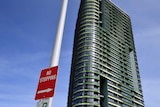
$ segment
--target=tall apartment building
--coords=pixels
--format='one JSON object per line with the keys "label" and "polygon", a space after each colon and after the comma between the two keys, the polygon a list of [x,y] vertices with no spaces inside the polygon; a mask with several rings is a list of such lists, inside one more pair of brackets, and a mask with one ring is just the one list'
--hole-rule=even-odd
{"label": "tall apartment building", "polygon": [[141,84],[136,55],[130,19],[128,15],[109,0],[81,0],[81,2],[77,20],[75,34],[73,52],[71,70],[69,89],[68,100],[68,107],[144,107],[144,103],[143,98]]}

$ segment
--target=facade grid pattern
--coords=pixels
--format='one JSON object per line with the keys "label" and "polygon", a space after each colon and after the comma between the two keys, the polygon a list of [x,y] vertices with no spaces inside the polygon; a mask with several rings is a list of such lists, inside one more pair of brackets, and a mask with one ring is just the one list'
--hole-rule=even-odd
{"label": "facade grid pattern", "polygon": [[134,41],[132,32],[131,23],[129,16],[118,7],[109,0],[81,0],[81,2],[76,26],[74,42],[72,61],[71,69],[70,82],[69,87],[68,102],[67,106],[70,107],[144,107],[144,104],[142,92],[140,77],[135,49],[134,45]]}

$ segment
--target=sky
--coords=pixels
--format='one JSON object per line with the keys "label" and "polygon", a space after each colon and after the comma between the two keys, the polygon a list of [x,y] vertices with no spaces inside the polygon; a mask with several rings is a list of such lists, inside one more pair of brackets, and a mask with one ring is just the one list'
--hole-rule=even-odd
{"label": "sky", "polygon": [[[37,101],[34,100],[35,95],[41,70],[50,66],[50,60],[52,55],[52,51],[60,14],[62,0],[0,0],[0,107],[36,107]],[[144,95],[145,107],[159,107],[160,97],[160,71],[159,73],[160,67],[160,41],[160,5],[159,7],[160,1],[158,0],[112,0],[115,4],[127,13],[131,18],[136,50],[137,54],[140,74],[142,83],[143,95]],[[53,99],[53,107],[67,107],[67,98],[69,83],[70,68],[71,64],[71,59],[73,44],[74,33],[76,20],[78,12],[80,0],[69,0],[66,19],[63,39],[59,63],[58,79],[56,85],[55,95]]]}

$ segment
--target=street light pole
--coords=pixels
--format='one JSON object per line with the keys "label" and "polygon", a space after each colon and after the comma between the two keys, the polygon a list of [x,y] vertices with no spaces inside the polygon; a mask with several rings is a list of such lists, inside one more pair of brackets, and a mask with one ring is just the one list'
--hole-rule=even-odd
{"label": "street light pole", "polygon": [[63,34],[65,22],[66,14],[67,10],[68,0],[63,0],[63,2],[61,12],[59,23],[57,31],[56,38],[54,44],[53,52],[51,61],[50,66],[50,67],[57,66],[59,62],[59,59],[61,47]]}
{"label": "street light pole", "polygon": [[[50,67],[57,66],[58,66],[59,62],[59,60],[60,54],[62,41],[64,29],[66,14],[67,10],[68,0],[63,0],[62,9],[61,7],[61,12],[60,16],[59,23],[56,36],[54,44],[53,52],[50,64]],[[48,107],[52,107],[52,98],[53,100],[52,96],[50,99],[49,97],[49,102]]]}
{"label": "street light pole", "polygon": [[[63,35],[65,22],[66,14],[67,10],[68,0],[63,0],[61,11],[59,22],[56,36],[55,40],[54,45],[53,51],[50,64],[50,67],[58,66],[60,54],[61,47]],[[38,107],[52,107],[52,103],[53,97],[49,98],[41,99],[37,104]]]}

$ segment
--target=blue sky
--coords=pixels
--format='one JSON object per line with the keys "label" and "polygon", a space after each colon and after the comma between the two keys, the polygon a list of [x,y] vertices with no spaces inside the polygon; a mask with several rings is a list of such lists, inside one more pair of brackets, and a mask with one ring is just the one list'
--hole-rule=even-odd
{"label": "blue sky", "polygon": [[[0,0],[0,107],[36,107],[36,101],[34,101],[35,94],[37,87],[40,71],[45,68],[48,68],[50,64],[50,60],[58,23],[62,0]],[[131,17],[134,37],[138,60],[142,83],[143,89],[144,98],[146,107],[159,107],[160,97],[160,71],[159,73],[160,65],[160,47],[159,49],[160,43],[160,12],[160,1],[158,0],[111,0],[127,13]],[[67,103],[67,99],[69,80],[70,69],[72,50],[74,32],[76,19],[79,6],[80,0],[69,0],[66,20],[62,47],[59,68],[58,78],[56,88],[55,95],[53,99],[53,107],[66,107]]]}

